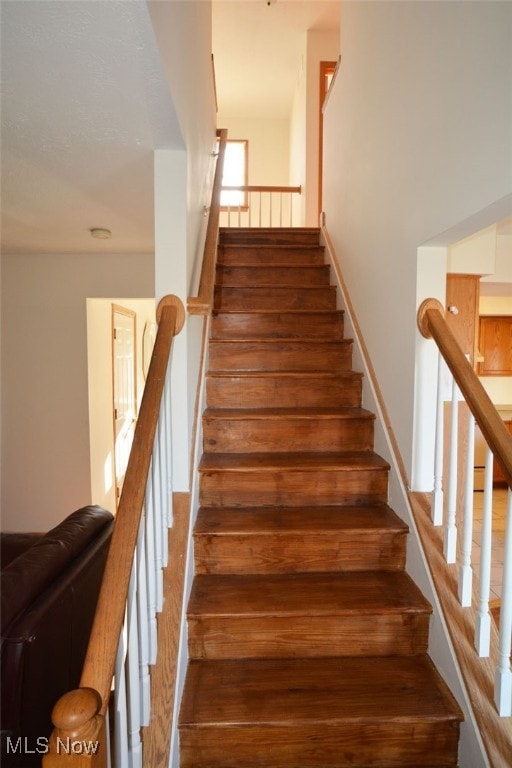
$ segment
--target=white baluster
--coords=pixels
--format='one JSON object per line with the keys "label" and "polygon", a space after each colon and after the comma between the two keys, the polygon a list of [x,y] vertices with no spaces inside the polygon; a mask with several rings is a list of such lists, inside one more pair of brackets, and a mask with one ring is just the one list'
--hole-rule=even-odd
{"label": "white baluster", "polygon": [[474,487],[474,449],[475,421],[472,413],[468,410],[468,428],[465,476],[465,486],[462,540],[461,563],[459,574],[459,599],[463,607],[471,606],[472,600],[472,583],[473,573],[471,563],[471,559],[473,528],[473,515],[474,501],[473,497]]}
{"label": "white baluster", "polygon": [[160,523],[162,530],[161,540],[162,556],[162,567],[165,568],[168,563],[168,537],[167,533],[168,527],[168,494],[166,482],[167,472],[165,464],[165,457],[164,444],[165,436],[163,428],[162,413],[162,407],[161,405],[155,438],[155,444],[157,450],[159,465],[159,488],[160,510]]}
{"label": "white baluster", "polygon": [[283,223],[283,194],[281,190],[280,195],[280,207],[279,222],[279,226],[282,227],[283,226],[282,221]]}
{"label": "white baluster", "polygon": [[491,450],[487,447],[484,481],[483,516],[482,522],[480,564],[479,575],[479,604],[476,618],[475,635],[475,646],[480,657],[488,657],[490,650],[490,638],[491,616],[489,610],[491,564],[492,532],[493,457]]}
{"label": "white baluster", "polygon": [[126,768],[130,765],[128,741],[127,705],[126,690],[125,667],[125,660],[127,643],[126,628],[126,614],[124,622],[117,653],[115,669],[115,688],[114,692],[115,708],[115,725],[114,732],[115,750],[114,759],[116,768]]}
{"label": "white baluster", "polygon": [[444,445],[444,409],[443,378],[444,364],[440,352],[438,358],[437,400],[435,443],[434,485],[432,507],[432,518],[434,526],[439,526],[443,524],[444,510],[443,475]]}
{"label": "white baluster", "polygon": [[162,506],[161,499],[160,466],[158,440],[155,438],[152,461],[152,479],[153,501],[153,511],[155,546],[155,567],[156,589],[156,604],[157,612],[161,612],[163,605],[163,555],[162,532]]}
{"label": "white baluster", "polygon": [[449,472],[448,483],[448,499],[447,522],[445,530],[444,549],[444,553],[447,564],[456,562],[457,531],[456,520],[457,492],[457,467],[458,445],[458,388],[453,378],[452,390],[450,440]]}
{"label": "white baluster", "polygon": [[249,227],[252,227],[252,192],[248,192],[248,197],[249,217]]}
{"label": "white baluster", "polygon": [[262,223],[262,193],[260,190],[259,195],[259,226],[261,229]]}
{"label": "white baluster", "polygon": [[272,227],[272,206],[273,208],[272,202],[273,204],[272,196],[272,192],[269,192],[269,226]]}
{"label": "white baluster", "polygon": [[167,498],[168,520],[168,527],[172,527],[173,523],[172,496],[172,444],[171,397],[170,374],[170,368],[171,360],[169,360],[165,384],[164,385],[164,402],[165,406],[164,415],[164,424],[165,432],[164,441],[167,448],[166,453],[166,480]]}
{"label": "white baluster", "polygon": [[504,565],[500,612],[499,641],[499,658],[497,670],[494,695],[498,713],[503,717],[509,717],[512,713],[512,673],[510,660],[512,641],[512,492],[509,488],[507,499],[507,517],[504,550]]}
{"label": "white baluster", "polygon": [[140,736],[141,716],[141,697],[139,673],[139,649],[137,603],[136,594],[137,590],[136,567],[137,552],[135,552],[133,565],[130,580],[127,601],[127,620],[128,624],[127,641],[126,666],[128,717],[128,742],[132,768],[142,768],[142,744]]}
{"label": "white baluster", "polygon": [[144,726],[149,725],[150,711],[150,687],[149,664],[150,642],[149,638],[150,620],[148,602],[148,591],[145,544],[145,521],[142,517],[139,529],[137,548],[137,611],[139,646],[139,674],[141,709],[140,724]]}
{"label": "white baluster", "polygon": [[145,519],[146,533],[144,538],[146,555],[145,562],[147,575],[146,580],[148,591],[149,641],[149,665],[156,664],[157,652],[157,625],[156,616],[157,610],[156,566],[155,543],[154,520],[154,510],[151,500],[151,486],[149,481],[146,492]]}

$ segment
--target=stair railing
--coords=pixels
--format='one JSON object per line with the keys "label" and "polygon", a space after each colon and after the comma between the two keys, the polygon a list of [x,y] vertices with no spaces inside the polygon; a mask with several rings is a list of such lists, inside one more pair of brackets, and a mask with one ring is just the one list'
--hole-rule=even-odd
{"label": "stair railing", "polygon": [[240,186],[223,186],[222,191],[226,193],[235,193],[238,203],[222,205],[221,225],[228,227],[293,227],[297,217],[297,213],[295,204],[296,196],[301,194],[301,186],[272,186],[242,185]]}
{"label": "stair railing", "polygon": [[172,343],[184,324],[185,311],[179,298],[171,295],[161,299],[157,311],[158,331],[141,404],[87,651],[78,689],[67,693],[55,704],[52,717],[54,728],[43,764],[44,768],[107,768],[141,768],[143,764],[141,729],[150,723],[150,666],[157,662],[157,615],[163,608],[163,573],[168,563],[168,531],[174,521],[172,508],[170,374]]}
{"label": "stair railing", "polygon": [[[418,309],[418,326],[423,336],[434,340],[439,349],[434,486],[432,498],[432,523],[444,527],[444,558],[448,564],[458,564],[458,598],[463,608],[476,607],[474,634],[475,655],[483,659],[491,656],[491,625],[490,596],[491,568],[498,568],[492,561],[493,461],[499,461],[508,486],[506,522],[499,618],[499,641],[494,666],[494,702],[500,717],[509,717],[512,713],[512,671],[511,666],[512,618],[512,438],[481,383],[452,333],[444,317],[444,307],[435,299],[426,299]],[[475,423],[478,425],[487,444],[487,455],[485,472],[480,562],[478,577],[473,584],[474,569],[472,559],[473,526],[474,438]],[[457,509],[458,426],[459,404],[461,395],[468,406],[467,449],[465,465],[462,510]],[[447,368],[452,378],[448,462],[443,459],[444,427],[445,376]],[[443,466],[448,463],[447,481],[443,484]]]}
{"label": "stair railing", "polygon": [[213,294],[219,230],[220,205],[224,159],[228,131],[224,129],[217,130],[218,144],[217,158],[212,193],[211,203],[208,213],[208,221],[203,258],[197,296],[189,297],[187,301],[187,311],[191,314],[206,314],[210,312],[213,301]]}

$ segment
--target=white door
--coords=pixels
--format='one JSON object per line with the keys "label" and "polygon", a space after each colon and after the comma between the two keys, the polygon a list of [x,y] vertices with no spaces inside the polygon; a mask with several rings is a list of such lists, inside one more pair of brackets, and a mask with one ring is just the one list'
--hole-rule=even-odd
{"label": "white door", "polygon": [[116,506],[119,501],[133,438],[137,414],[136,371],[136,314],[131,310],[112,304],[112,342],[113,388],[114,457],[116,484]]}

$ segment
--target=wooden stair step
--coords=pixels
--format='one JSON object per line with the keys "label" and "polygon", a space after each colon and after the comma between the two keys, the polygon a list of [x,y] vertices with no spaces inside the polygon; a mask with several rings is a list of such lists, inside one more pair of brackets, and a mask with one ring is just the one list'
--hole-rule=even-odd
{"label": "wooden stair step", "polygon": [[218,244],[217,265],[234,265],[238,266],[249,265],[278,265],[297,266],[320,265],[325,264],[325,252],[323,246],[313,245],[309,246],[299,245],[253,245],[249,244]]}
{"label": "wooden stair step", "polygon": [[352,339],[326,342],[303,341],[294,339],[255,339],[249,341],[227,340],[211,340],[209,347],[209,371],[253,371],[257,370],[274,371],[347,371],[351,369],[352,359]]}
{"label": "wooden stair step", "polygon": [[206,380],[206,392],[208,407],[241,408],[279,407],[285,404],[291,407],[303,407],[357,406],[361,404],[362,374],[351,371],[335,372],[266,372],[268,371],[230,373],[209,371]]}
{"label": "wooden stair step", "polygon": [[404,568],[408,527],[386,504],[368,506],[343,507],[331,506],[252,508],[199,508],[194,531],[194,548],[196,573],[224,574],[235,573],[272,573],[379,570],[400,570]]}
{"label": "wooden stair step", "polygon": [[389,466],[385,460],[372,452],[340,452],[336,453],[307,453],[285,454],[271,453],[231,454],[209,453],[203,454],[198,468],[201,474],[200,489],[200,505],[205,506],[306,506],[311,504],[332,505],[385,503],[387,499],[387,477]]}
{"label": "wooden stair step", "polygon": [[256,245],[272,245],[276,244],[283,245],[319,245],[320,230],[317,228],[299,227],[283,228],[262,227],[258,228],[244,227],[228,227],[219,229],[219,240],[221,244],[233,243],[242,244],[247,242]]}
{"label": "wooden stair step", "polygon": [[328,286],[330,282],[330,267],[326,265],[291,266],[277,265],[268,266],[256,265],[233,266],[233,265],[217,265],[215,284],[219,286],[241,287],[264,286],[295,286],[299,287],[322,286]]}
{"label": "wooden stair step", "polygon": [[312,657],[374,655],[406,655],[426,652],[431,608],[409,576],[403,571],[365,571],[358,572],[228,575],[197,575],[194,581],[188,607],[188,632],[190,657],[203,659]]}
{"label": "wooden stair step", "polygon": [[188,668],[180,720],[181,768],[253,768],[257,765],[269,768],[417,768],[455,768],[457,764],[458,734],[462,715],[459,707],[428,657],[420,655],[399,657],[356,657],[305,659],[191,661]]}
{"label": "wooden stair step", "polygon": [[362,408],[300,408],[224,409],[207,408],[203,414],[203,450],[223,453],[238,452],[260,452],[349,451],[364,451],[373,448],[373,430],[375,415]]}
{"label": "wooden stair step", "polygon": [[299,287],[265,286],[261,287],[234,287],[226,286],[220,287],[216,286],[214,292],[214,310],[255,310],[264,309],[279,310],[292,309],[299,310],[306,309],[317,310],[321,309],[336,310],[336,286],[325,286]]}
{"label": "wooden stair step", "polygon": [[306,312],[302,310],[292,310],[284,312],[277,312],[272,310],[252,312],[239,311],[221,312],[215,311],[212,316],[211,329],[211,339],[233,339],[238,340],[256,338],[288,338],[324,340],[338,340],[343,338],[343,312],[334,310],[313,310]]}

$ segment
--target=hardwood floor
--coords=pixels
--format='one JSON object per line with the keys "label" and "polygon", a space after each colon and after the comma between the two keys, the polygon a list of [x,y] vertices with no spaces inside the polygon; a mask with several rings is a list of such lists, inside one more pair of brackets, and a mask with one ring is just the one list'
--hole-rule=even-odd
{"label": "hardwood floor", "polygon": [[194,533],[195,577],[188,607],[189,664],[180,714],[180,758],[182,768],[345,768],[455,768],[461,711],[427,655],[430,606],[405,571],[407,527],[387,505],[388,464],[373,451],[374,415],[361,408],[361,375],[352,370],[352,341],[343,337],[343,313],[336,309],[336,293],[323,260],[318,230],[222,230],[206,384],[207,407],[203,415],[203,454],[200,465],[200,507]]}

